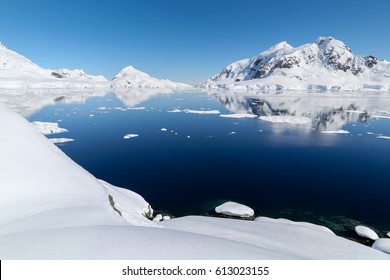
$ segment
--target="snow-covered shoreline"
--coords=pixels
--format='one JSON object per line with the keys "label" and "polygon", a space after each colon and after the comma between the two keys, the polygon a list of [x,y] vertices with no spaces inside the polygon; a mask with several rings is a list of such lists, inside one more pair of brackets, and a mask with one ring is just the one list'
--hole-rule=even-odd
{"label": "snow-covered shoreline", "polygon": [[108,183],[97,179],[70,159],[44,136],[39,133],[28,121],[0,103],[0,128],[4,132],[0,146],[0,168],[1,172],[0,189],[0,259],[7,259],[390,259],[389,255],[346,239],[334,235],[324,230],[318,230],[318,226],[308,226],[283,220],[263,219],[248,221],[196,216],[184,217],[155,222],[146,217],[152,217],[152,210],[149,204],[139,195],[129,190],[113,186]]}

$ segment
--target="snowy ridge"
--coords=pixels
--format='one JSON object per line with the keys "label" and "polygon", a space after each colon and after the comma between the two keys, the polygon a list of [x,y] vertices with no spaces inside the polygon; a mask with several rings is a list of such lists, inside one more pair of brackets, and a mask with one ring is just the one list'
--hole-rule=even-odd
{"label": "snowy ridge", "polygon": [[23,118],[0,103],[0,130],[4,132],[0,144],[0,259],[7,259],[390,259],[389,255],[362,245],[336,236],[323,229],[313,225],[265,220],[247,221],[205,217],[186,217],[154,222],[146,218],[152,211],[148,203],[139,195],[129,190],[116,187],[97,179],[70,159]]}
{"label": "snowy ridge", "polygon": [[355,56],[350,49],[342,42],[331,37],[320,37],[313,43],[303,45],[295,48],[284,42],[279,43],[256,56],[249,59],[240,60],[229,65],[218,74],[212,77],[200,86],[209,90],[224,89],[246,90],[250,89],[267,90],[301,90],[324,91],[329,90],[333,91],[352,90],[373,90],[390,91],[390,63],[372,56]]}
{"label": "snowy ridge", "polygon": [[127,89],[131,88],[138,89],[157,89],[182,90],[192,88],[187,84],[177,83],[167,80],[161,80],[150,76],[130,66],[120,71],[110,82],[103,76],[94,76],[86,74],[83,70],[77,69],[73,70],[65,69],[52,70],[42,68],[35,64],[25,57],[9,49],[0,43],[0,89],[61,89],[70,88],[75,89],[98,88],[112,88],[119,89],[123,88]]}
{"label": "snowy ridge", "polygon": [[166,88],[174,90],[183,90],[191,88],[191,86],[186,84],[181,83],[177,83],[167,80],[161,80],[153,77],[143,72],[138,70],[131,66],[128,66],[119,72],[112,80],[112,87],[115,88],[119,87],[120,88]]}

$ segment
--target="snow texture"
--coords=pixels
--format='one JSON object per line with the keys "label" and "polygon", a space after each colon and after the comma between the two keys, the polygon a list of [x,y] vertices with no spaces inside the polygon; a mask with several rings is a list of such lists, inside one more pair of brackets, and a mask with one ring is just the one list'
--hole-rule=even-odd
{"label": "snow texture", "polygon": [[175,113],[179,113],[181,112],[195,114],[206,114],[204,115],[211,114],[220,114],[220,111],[218,110],[197,110],[185,109],[181,110],[177,109],[175,109],[168,112]]}
{"label": "snow texture", "polygon": [[264,121],[275,123],[286,123],[291,124],[306,125],[311,124],[311,120],[310,119],[306,117],[290,116],[282,116],[279,115],[275,116],[261,116],[258,118]]}
{"label": "snow texture", "polygon": [[257,118],[258,116],[253,114],[241,113],[236,113],[234,114],[221,114],[220,117],[227,118],[239,118],[237,119],[244,118]]}
{"label": "snow texture", "polygon": [[199,85],[208,90],[224,90],[229,89],[237,91],[244,90],[299,90],[322,91],[390,91],[390,63],[370,55],[366,56],[355,56],[349,47],[339,40],[331,37],[319,37],[314,43],[310,43],[294,48],[285,42],[281,42],[256,56],[234,62],[225,67],[221,72]]}
{"label": "snow texture", "polygon": [[377,234],[371,229],[367,227],[359,225],[360,226],[356,226],[355,229],[356,232],[359,236],[364,237],[373,240],[377,240],[379,238]]}
{"label": "snow texture", "polygon": [[385,253],[390,254],[390,239],[386,238],[380,238],[375,241],[372,247],[373,248],[377,250],[381,251]]}
{"label": "snow texture", "polygon": [[229,201],[224,203],[223,204],[216,207],[215,210],[218,213],[230,216],[245,217],[250,217],[254,215],[254,210],[247,206],[234,202]]}

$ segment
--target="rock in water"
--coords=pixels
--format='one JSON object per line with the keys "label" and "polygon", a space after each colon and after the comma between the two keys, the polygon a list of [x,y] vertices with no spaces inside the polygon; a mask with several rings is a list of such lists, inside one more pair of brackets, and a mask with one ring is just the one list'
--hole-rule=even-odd
{"label": "rock in water", "polygon": [[367,227],[363,226],[356,226],[355,229],[356,233],[360,236],[363,237],[368,238],[375,241],[375,240],[379,239],[379,236],[371,229]]}
{"label": "rock in water", "polygon": [[224,203],[221,205],[216,207],[215,210],[218,213],[230,216],[243,217],[250,217],[254,215],[254,210],[249,207],[239,203],[233,202],[228,202]]}

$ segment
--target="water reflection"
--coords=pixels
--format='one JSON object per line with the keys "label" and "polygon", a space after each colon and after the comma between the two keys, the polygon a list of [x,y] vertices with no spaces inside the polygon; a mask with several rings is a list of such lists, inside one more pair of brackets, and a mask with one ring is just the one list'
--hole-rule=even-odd
{"label": "water reflection", "polygon": [[[85,89],[81,90],[75,89],[67,90],[49,89],[27,90],[23,91],[17,90],[0,90],[0,102],[4,103],[12,109],[25,117],[29,117],[30,116],[44,107],[60,103],[66,104],[77,103],[85,103],[88,98],[93,97],[100,97],[104,96],[108,93],[107,89],[100,89]],[[152,97],[161,94],[169,94],[174,91],[167,89],[117,89],[108,92],[112,93],[127,106],[132,107],[151,98]]]}
{"label": "water reflection", "polygon": [[[252,95],[217,93],[212,93],[211,96],[215,98],[225,107],[233,113],[253,114],[260,117],[265,116],[285,116],[309,119],[309,128],[319,130],[335,131],[339,130],[348,123],[366,122],[372,117],[378,118],[382,117],[386,118],[390,116],[390,95],[385,93],[381,94],[365,94],[361,93],[333,94],[314,93],[310,94],[285,93],[281,94],[260,94]],[[285,121],[288,122],[294,119],[292,118]]]}

